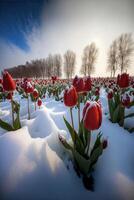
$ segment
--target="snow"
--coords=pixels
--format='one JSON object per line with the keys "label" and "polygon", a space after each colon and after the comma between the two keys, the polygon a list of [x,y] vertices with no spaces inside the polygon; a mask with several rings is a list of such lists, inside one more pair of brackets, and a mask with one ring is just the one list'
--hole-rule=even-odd
{"label": "snow", "polygon": [[[116,124],[112,124],[108,119],[108,108],[105,90],[101,88],[101,98],[100,98],[103,109],[103,122],[100,129],[103,133],[103,137],[108,138],[108,147],[98,161],[93,175],[95,180],[94,192],[89,191],[84,188],[82,181],[76,174],[73,169],[71,161],[68,161],[65,151],[58,138],[58,133],[68,138],[69,136],[63,120],[64,115],[69,122],[70,120],[70,115],[69,110],[63,103],[55,101],[53,98],[47,98],[45,99],[41,108],[34,112],[34,104],[30,103],[31,119],[27,121],[27,101],[24,99],[19,99],[21,104],[21,120],[22,128],[13,132],[7,132],[1,129],[0,130],[0,199],[14,200],[18,199],[21,200],[35,200],[39,199],[52,200],[65,200],[82,199],[86,200],[90,199],[95,200],[101,199],[106,200],[134,200],[134,194],[134,134],[129,133],[118,125]],[[5,120],[10,121],[10,111],[11,107],[9,102],[7,101],[0,104],[1,112],[0,117]],[[73,108],[74,123],[76,130],[78,127],[78,122],[77,109]],[[92,132],[93,140],[96,137],[97,131]],[[130,109],[126,109],[126,113],[133,112],[133,107],[131,112]],[[81,115],[83,106],[81,105]],[[132,126],[132,120],[130,123]]]}

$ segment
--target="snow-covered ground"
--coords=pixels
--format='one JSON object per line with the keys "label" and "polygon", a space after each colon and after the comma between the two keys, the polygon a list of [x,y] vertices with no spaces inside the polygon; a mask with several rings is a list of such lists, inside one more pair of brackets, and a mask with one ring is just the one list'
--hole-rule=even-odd
{"label": "snow-covered ground", "polygon": [[[63,119],[63,114],[69,122],[70,116],[68,108],[62,103],[58,102],[51,98],[47,98],[45,99],[42,107],[35,112],[34,110],[34,106],[31,102],[31,120],[26,120],[27,116],[27,104],[26,100],[21,100],[17,97],[21,104],[21,119],[22,127],[20,130],[6,133],[4,130],[0,129],[0,199],[15,200],[72,200],[76,199],[93,200],[134,200],[134,134],[131,134],[116,124],[112,124],[108,119],[108,115],[107,100],[103,88],[101,91],[101,101],[103,109],[103,122],[101,127],[104,137],[108,137],[108,147],[98,161],[93,175],[95,179],[94,191],[89,191],[84,188],[82,181],[76,174],[73,169],[71,162],[70,161],[68,168],[64,162],[65,156],[64,149],[58,139],[58,133],[63,134],[68,137],[67,131]],[[0,106],[0,117],[5,120],[10,121],[10,106],[9,102],[2,102]],[[75,126],[77,129],[77,111],[74,107],[73,111],[73,115],[75,119]],[[94,132],[93,137],[97,134]]]}

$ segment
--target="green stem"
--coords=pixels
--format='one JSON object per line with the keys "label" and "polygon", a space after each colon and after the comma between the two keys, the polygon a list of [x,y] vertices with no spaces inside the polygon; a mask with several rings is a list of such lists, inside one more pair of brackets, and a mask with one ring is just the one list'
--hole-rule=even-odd
{"label": "green stem", "polygon": [[35,112],[36,110],[36,100],[34,103],[35,107]]}
{"label": "green stem", "polygon": [[87,152],[86,153],[88,157],[88,155],[90,145],[91,135],[91,131],[90,131],[88,136],[87,147]]}
{"label": "green stem", "polygon": [[124,119],[125,111],[125,107],[121,105],[120,106],[120,111],[119,109],[120,118],[119,125],[123,127],[124,123]]}
{"label": "green stem", "polygon": [[[73,117],[72,108],[70,108],[70,112],[71,120],[73,130],[74,132],[74,126]],[[75,150],[76,142],[76,137],[75,135],[74,142],[74,148]]]}
{"label": "green stem", "polygon": [[13,96],[11,99],[11,105],[12,117],[12,126],[14,123],[14,109],[13,100]]}
{"label": "green stem", "polygon": [[113,100],[112,99],[108,99],[108,104],[110,117],[110,118],[113,123],[113,113],[112,102]]}
{"label": "green stem", "polygon": [[28,96],[28,120],[30,120],[30,113],[29,100],[29,94]]}
{"label": "green stem", "polygon": [[79,127],[80,125],[80,94],[78,94],[78,117]]}

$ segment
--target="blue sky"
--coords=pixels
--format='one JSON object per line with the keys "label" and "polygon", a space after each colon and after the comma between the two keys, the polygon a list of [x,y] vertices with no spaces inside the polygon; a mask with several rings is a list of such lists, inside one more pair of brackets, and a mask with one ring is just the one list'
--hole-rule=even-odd
{"label": "blue sky", "polygon": [[42,11],[44,5],[44,1],[42,0],[0,0],[0,25],[1,29],[0,34],[0,38],[12,43],[21,48],[25,50],[28,50],[29,48],[27,44],[24,36],[25,34],[23,33],[27,33],[31,31],[33,26],[40,26],[41,21],[41,17]]}
{"label": "blue sky", "polygon": [[[23,64],[34,59],[46,58],[50,54],[60,53],[63,56],[66,50],[70,49],[76,53],[76,74],[79,74],[79,70],[81,66],[81,59],[84,47],[94,41],[99,50],[99,55],[96,64],[96,70],[94,76],[106,76],[110,74],[106,71],[107,65],[107,55],[108,49],[114,39],[116,39],[121,33],[132,33],[134,39],[134,0],[43,0],[0,0],[0,70]],[[129,72],[134,76],[134,58],[133,56]]]}

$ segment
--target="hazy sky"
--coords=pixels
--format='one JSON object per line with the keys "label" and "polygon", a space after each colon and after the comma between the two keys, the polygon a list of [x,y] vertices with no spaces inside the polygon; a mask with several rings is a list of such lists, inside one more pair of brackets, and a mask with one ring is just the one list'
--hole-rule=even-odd
{"label": "hazy sky", "polygon": [[[28,60],[45,57],[50,53],[60,53],[63,55],[66,50],[70,49],[76,52],[77,58],[77,69],[76,73],[78,73],[81,63],[81,57],[84,47],[94,41],[99,49],[99,54],[96,66],[95,76],[106,76],[107,55],[107,51],[112,41],[120,35],[121,33],[132,32],[134,37],[134,0],[45,0],[47,1],[39,0],[0,0],[0,26],[2,30],[0,33],[0,69],[14,66],[19,64],[23,64]],[[134,75],[134,67],[131,66],[129,72]]]}

